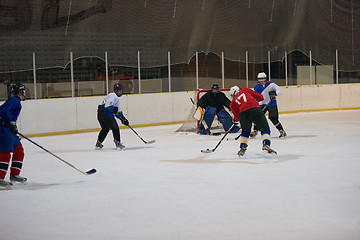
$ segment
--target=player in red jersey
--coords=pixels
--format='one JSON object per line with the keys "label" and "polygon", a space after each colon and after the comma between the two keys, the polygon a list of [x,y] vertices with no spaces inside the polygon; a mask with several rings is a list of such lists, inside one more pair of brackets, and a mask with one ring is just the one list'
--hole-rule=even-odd
{"label": "player in red jersey", "polygon": [[258,128],[261,132],[263,145],[262,150],[267,152],[271,154],[276,154],[276,152],[270,148],[271,141],[270,140],[270,129],[267,121],[259,105],[259,102],[264,100],[264,98],[261,94],[254,91],[248,88],[244,88],[240,90],[238,87],[235,86],[231,88],[236,90],[233,99],[230,105],[230,108],[234,115],[234,121],[240,121],[241,128],[242,128],[240,140],[240,149],[238,153],[239,156],[243,156],[245,153],[248,146],[248,141],[251,131],[252,123],[255,123]]}

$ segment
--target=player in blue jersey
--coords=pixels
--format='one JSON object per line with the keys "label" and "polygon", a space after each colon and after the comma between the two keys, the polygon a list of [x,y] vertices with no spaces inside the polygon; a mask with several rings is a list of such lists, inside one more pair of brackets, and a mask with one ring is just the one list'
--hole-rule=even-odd
{"label": "player in blue jersey", "polygon": [[[7,101],[0,106],[0,186],[7,188],[11,188],[12,182],[21,182],[23,183],[27,181],[27,178],[19,176],[22,168],[24,156],[24,150],[20,141],[19,137],[17,136],[18,130],[16,123],[22,107],[21,105],[21,101],[24,101],[26,97],[26,92],[25,87],[22,83],[17,83],[12,85],[10,89],[11,96],[7,99]],[[10,176],[10,182],[4,181],[9,165],[11,159]]]}
{"label": "player in blue jersey", "polygon": [[[260,72],[257,77],[259,83],[254,86],[254,91],[263,95],[264,99],[263,101],[259,103],[261,108],[264,113],[269,112],[268,118],[280,132],[279,138],[282,138],[287,136],[286,132],[284,130],[282,125],[279,121],[279,116],[276,97],[281,95],[281,90],[279,86],[275,83],[271,81],[267,81],[267,77],[265,73],[264,72]],[[254,129],[250,136],[252,138],[256,136],[258,132],[258,130],[255,124]]]}
{"label": "player in blue jersey", "polygon": [[121,97],[123,93],[123,86],[120,84],[114,84],[114,92],[110,93],[106,96],[102,102],[102,104],[98,106],[97,115],[98,121],[101,127],[101,131],[99,132],[97,141],[95,147],[97,149],[102,149],[103,145],[102,143],[105,139],[110,129],[112,130],[113,134],[114,141],[117,149],[119,150],[125,147],[120,140],[120,131],[117,123],[115,117],[121,120],[123,125],[128,126],[129,124],[128,120],[125,117],[123,113],[120,108],[120,102],[119,97]]}

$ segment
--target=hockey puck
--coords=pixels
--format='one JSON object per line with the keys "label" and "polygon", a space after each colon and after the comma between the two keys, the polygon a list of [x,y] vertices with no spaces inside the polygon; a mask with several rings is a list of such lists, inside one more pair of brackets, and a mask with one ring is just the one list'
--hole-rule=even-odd
{"label": "hockey puck", "polygon": [[213,152],[213,151],[209,149],[204,149],[206,150],[201,150],[202,153],[208,153]]}

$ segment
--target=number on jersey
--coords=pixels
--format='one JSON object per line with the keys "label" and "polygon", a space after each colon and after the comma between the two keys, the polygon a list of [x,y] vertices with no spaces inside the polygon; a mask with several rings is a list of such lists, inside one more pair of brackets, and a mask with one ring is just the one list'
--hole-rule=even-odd
{"label": "number on jersey", "polygon": [[242,105],[240,104],[243,103],[247,102],[247,99],[245,93],[240,94],[236,99],[235,101],[238,105]]}

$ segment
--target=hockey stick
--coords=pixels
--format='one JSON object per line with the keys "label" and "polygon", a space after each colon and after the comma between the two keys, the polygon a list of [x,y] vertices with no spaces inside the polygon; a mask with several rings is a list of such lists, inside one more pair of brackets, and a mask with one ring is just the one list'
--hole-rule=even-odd
{"label": "hockey stick", "polygon": [[67,162],[51,152],[46,149],[30,139],[22,134],[18,132],[18,136],[19,135],[32,143],[48,153],[55,157],[66,164],[78,171],[85,175],[90,175],[95,173],[96,171],[96,169],[92,169],[86,172],[83,171],[77,168],[71,164]]}
{"label": "hockey stick", "polygon": [[140,136],[129,124],[128,126],[141,140],[146,144],[150,144],[155,142],[155,140],[146,141],[142,138]]}
{"label": "hockey stick", "polygon": [[201,150],[202,153],[209,153],[214,152],[221,143],[223,140],[232,129],[235,125],[234,123],[226,132],[224,135],[214,148],[210,150],[210,149]]}
{"label": "hockey stick", "polygon": [[234,140],[238,140],[241,136],[241,134],[236,137],[234,138],[228,138],[225,140],[229,141]]}

